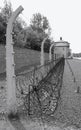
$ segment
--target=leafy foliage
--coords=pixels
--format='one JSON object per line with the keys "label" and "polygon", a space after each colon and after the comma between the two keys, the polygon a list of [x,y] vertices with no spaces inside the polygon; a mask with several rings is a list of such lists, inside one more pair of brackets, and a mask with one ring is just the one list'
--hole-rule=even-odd
{"label": "leafy foliage", "polygon": [[[30,22],[30,24],[28,27],[23,19],[22,21],[22,18],[18,17],[14,23],[13,30],[13,39],[16,47],[17,46],[29,48],[36,50],[40,50],[42,41],[44,40],[44,38],[48,36],[48,38],[45,44],[45,51],[48,52],[51,41],[50,37],[50,33],[51,31],[47,17],[43,16],[39,13],[35,13],[37,14],[33,14],[33,16]],[[12,6],[10,2],[5,1],[4,3],[4,7],[2,9],[1,7],[0,18],[0,44],[6,44],[6,37],[5,37],[7,25],[8,21],[11,16],[13,12]]]}
{"label": "leafy foliage", "polygon": [[8,23],[8,19],[9,19],[12,13],[12,10],[11,3],[7,3],[5,0],[4,6],[5,7],[1,8],[0,17],[0,43],[1,43],[5,44],[6,36],[5,38],[7,24]]}
{"label": "leafy foliage", "polygon": [[[49,23],[46,17],[41,15],[40,13],[35,13],[37,14],[33,14],[33,16],[30,22],[30,26],[27,31],[27,35],[28,33],[27,38],[27,43],[29,43],[30,43],[31,48],[36,50],[40,50],[42,41],[44,40],[44,38],[48,36],[49,37],[50,35],[50,28]],[[48,41],[45,46],[46,46],[45,49],[46,52],[48,52],[51,40],[49,39],[51,38],[48,38],[49,43]],[[30,44],[28,44],[26,44],[28,45]]]}
{"label": "leafy foliage", "polygon": [[[37,31],[37,33],[43,33],[45,35],[49,35],[50,29],[51,31],[47,17],[43,16],[39,13],[35,13],[37,14],[33,14],[33,16],[31,20],[30,25],[34,31]],[[47,32],[47,33],[46,34],[46,32]],[[45,36],[44,35],[44,37],[45,37]]]}
{"label": "leafy foliage", "polygon": [[[11,3],[6,1],[4,2],[4,6],[5,7],[1,8],[0,17],[0,44],[6,44],[6,37],[5,37],[7,25],[8,21],[11,16],[13,12]],[[18,17],[15,22],[14,24],[13,31],[14,33],[13,38],[15,43],[19,42],[16,40],[18,40],[17,36],[18,38],[19,32],[21,32],[23,29],[23,25],[24,27],[25,23],[22,19]]]}
{"label": "leafy foliage", "polygon": [[81,57],[81,53],[73,53],[73,57]]}

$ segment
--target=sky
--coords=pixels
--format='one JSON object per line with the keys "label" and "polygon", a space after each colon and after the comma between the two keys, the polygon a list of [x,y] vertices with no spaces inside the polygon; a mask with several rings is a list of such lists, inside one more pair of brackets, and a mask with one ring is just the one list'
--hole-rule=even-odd
{"label": "sky", "polygon": [[[54,41],[58,41],[62,36],[63,40],[68,41],[70,44],[70,48],[73,50],[71,51],[77,53],[81,52],[81,0],[6,0],[9,1],[13,4],[12,5],[13,10],[15,10],[21,5],[22,5],[24,9],[21,15],[23,19],[24,19],[28,26],[30,21],[30,20],[32,17],[32,15],[39,12],[40,13],[44,16],[46,16],[48,20],[52,30],[51,31],[51,37],[52,37]],[[0,0],[0,7],[4,6],[3,5],[4,0]]]}

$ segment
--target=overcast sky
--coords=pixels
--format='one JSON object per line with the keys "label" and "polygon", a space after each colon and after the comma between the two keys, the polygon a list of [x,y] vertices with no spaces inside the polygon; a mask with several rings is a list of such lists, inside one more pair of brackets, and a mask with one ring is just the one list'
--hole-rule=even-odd
{"label": "overcast sky", "polygon": [[[7,0],[10,1],[12,3],[12,7],[14,11],[19,5],[22,5],[24,9],[24,11],[22,13],[25,15],[21,17],[23,17],[27,24],[28,25],[30,20],[31,19],[33,14],[38,12],[47,17],[49,21],[50,25],[52,29],[52,36],[54,40],[55,41],[59,40],[60,36],[62,36],[63,40],[67,41],[71,43],[70,46],[72,50],[72,52],[81,52],[81,0]],[[0,0],[0,6],[3,6],[3,1],[5,0]]]}

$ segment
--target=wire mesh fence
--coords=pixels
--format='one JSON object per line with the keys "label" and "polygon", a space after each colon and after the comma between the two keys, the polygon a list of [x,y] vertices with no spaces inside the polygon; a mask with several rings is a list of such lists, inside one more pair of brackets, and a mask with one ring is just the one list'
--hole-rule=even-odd
{"label": "wire mesh fence", "polygon": [[[60,91],[62,84],[62,79],[64,68],[64,59],[62,58],[60,58],[56,60],[51,62],[47,59],[45,60],[45,64],[44,66],[40,66],[39,64],[40,58],[39,60],[40,54],[40,52],[38,58],[38,59],[35,60],[33,57],[31,64],[32,65],[27,66],[27,62],[29,63],[26,59],[26,58],[30,59],[30,55],[28,55],[28,53],[30,54],[30,51],[20,49],[20,51],[16,49],[15,51],[15,55],[16,73],[16,90],[17,88],[16,94],[18,109],[18,113],[22,114],[23,116],[24,114],[33,117],[41,118],[43,121],[43,117],[46,116],[53,115],[53,114],[56,109],[58,105],[58,101],[60,97]],[[5,48],[4,51],[0,57],[2,60],[2,66],[4,70],[4,71],[1,72],[5,72],[5,52]],[[35,52],[35,55],[33,54],[34,56],[37,55],[38,53],[37,51],[37,54]],[[23,57],[25,57],[24,61],[23,58]],[[24,56],[27,54],[28,56]],[[38,61],[37,63],[36,60]],[[1,78],[1,73],[0,76]],[[4,65],[3,63],[4,61]],[[21,63],[22,61],[22,65]],[[37,64],[34,64],[35,63]]]}
{"label": "wire mesh fence", "polygon": [[24,113],[30,116],[35,116],[39,118],[43,119],[44,116],[53,115],[53,114],[56,109],[58,105],[58,101],[60,97],[60,90],[62,86],[63,73],[64,69],[64,58],[62,58],[58,59],[58,60],[46,63],[44,66],[38,66],[34,68],[35,69],[28,72],[22,73],[18,75],[17,74],[16,80],[17,90],[17,98],[21,99],[21,104],[19,99],[19,103],[18,110],[20,114],[24,114]]}

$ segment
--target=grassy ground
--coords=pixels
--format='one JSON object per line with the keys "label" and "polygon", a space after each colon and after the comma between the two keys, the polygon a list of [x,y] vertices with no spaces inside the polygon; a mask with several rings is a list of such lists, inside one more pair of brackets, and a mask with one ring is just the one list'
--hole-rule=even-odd
{"label": "grassy ground", "polygon": [[[81,128],[81,68],[80,70],[81,66],[81,60],[69,60],[69,62],[75,75],[77,83],[76,85],[76,82],[74,82],[72,74],[69,69],[67,62],[65,63],[65,67],[63,81],[63,86],[61,92],[61,99],[60,99],[58,108],[56,112],[55,113],[55,118],[59,121],[65,123],[65,122],[70,125],[74,125],[78,128]],[[78,86],[80,86],[80,92],[78,93],[76,93],[77,87]]]}
{"label": "grassy ground", "polygon": [[[14,49],[15,53],[15,58],[14,56],[15,62],[15,67],[16,73],[18,73],[25,70],[29,69],[33,66],[38,65],[36,64],[40,64],[40,52],[28,49],[24,49],[15,47]],[[4,79],[6,74],[5,72],[6,70],[6,53],[5,55],[6,51],[5,46],[1,45],[0,46],[0,79]],[[45,53],[45,60],[48,60],[48,55],[49,54]]]}

